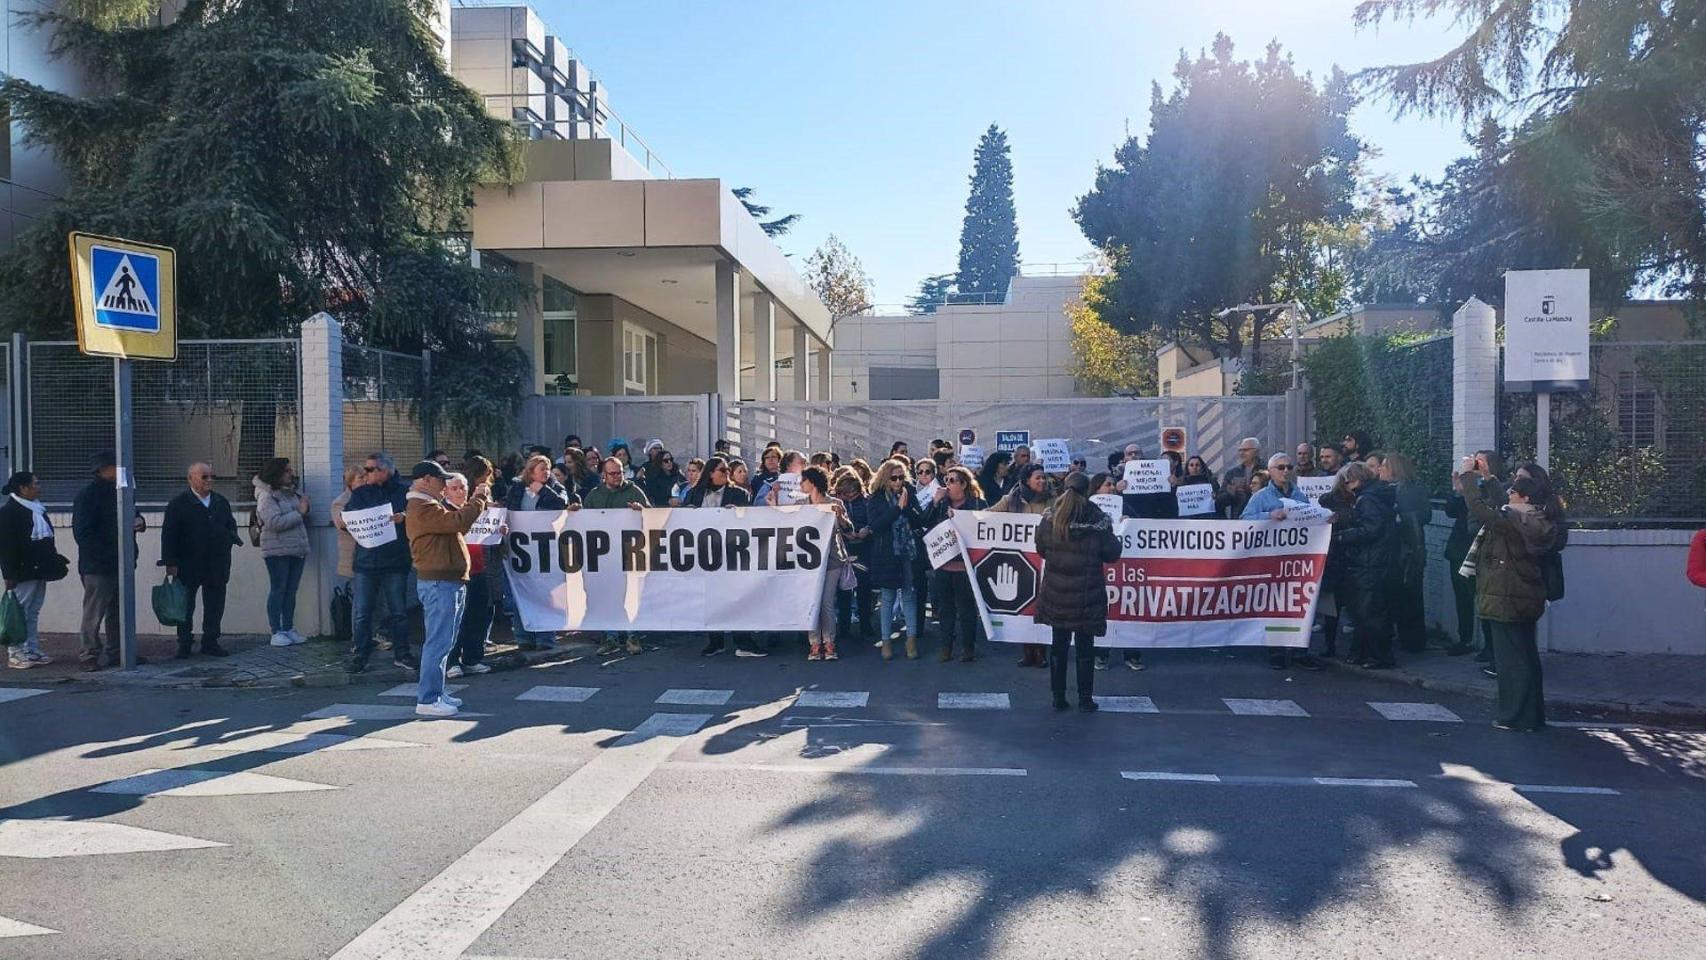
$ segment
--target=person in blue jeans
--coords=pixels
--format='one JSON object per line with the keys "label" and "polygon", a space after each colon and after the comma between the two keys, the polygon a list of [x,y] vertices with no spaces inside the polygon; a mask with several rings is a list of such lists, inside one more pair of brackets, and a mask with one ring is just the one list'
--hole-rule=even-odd
{"label": "person in blue jeans", "polygon": [[465,608],[467,582],[470,574],[470,558],[464,536],[489,504],[491,468],[482,459],[468,465],[473,489],[462,507],[453,507],[443,498],[450,475],[433,460],[423,460],[412,469],[406,509],[409,548],[417,579],[417,595],[422,605],[426,629],[421,656],[416,715],[428,717],[454,717],[462,702],[444,691],[446,662],[456,641]]}
{"label": "person in blue jeans", "polygon": [[298,590],[309,551],[307,519],[310,501],[298,488],[297,477],[287,458],[273,458],[268,461],[253,480],[256,519],[260,526],[258,542],[269,576],[267,611],[272,646],[279,647],[305,643],[307,639],[293,629]]}
{"label": "person in blue jeans", "polygon": [[347,514],[389,504],[398,530],[396,539],[371,547],[357,546],[352,567],[354,572],[352,613],[353,655],[348,667],[350,674],[364,673],[375,646],[374,633],[376,607],[383,602],[386,619],[386,634],[392,638],[392,655],[397,666],[412,671],[419,668],[411,657],[408,640],[407,593],[412,568],[404,518],[408,488],[397,478],[394,460],[383,451],[368,457],[363,465],[364,483],[353,491],[344,509]]}

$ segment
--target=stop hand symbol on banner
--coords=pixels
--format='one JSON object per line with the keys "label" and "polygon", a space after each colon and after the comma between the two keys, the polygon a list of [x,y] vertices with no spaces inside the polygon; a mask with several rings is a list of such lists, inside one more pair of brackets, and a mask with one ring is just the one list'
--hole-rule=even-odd
{"label": "stop hand symbol on banner", "polygon": [[978,587],[991,614],[1020,614],[1030,607],[1036,600],[1039,576],[1024,554],[1019,551],[992,549],[973,565]]}

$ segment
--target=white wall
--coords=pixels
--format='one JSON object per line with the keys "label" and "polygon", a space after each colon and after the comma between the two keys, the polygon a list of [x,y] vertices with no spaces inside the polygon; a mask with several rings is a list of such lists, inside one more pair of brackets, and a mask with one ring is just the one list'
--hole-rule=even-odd
{"label": "white wall", "polygon": [[[1691,585],[1684,576],[1691,530],[1573,530],[1564,555],[1566,598],[1550,606],[1539,627],[1538,637],[1541,650],[1574,653],[1658,653],[1706,655],[1706,592]],[[1428,623],[1455,635],[1456,616],[1442,549],[1450,524],[1438,513],[1428,531],[1429,555],[1425,598]]]}
{"label": "white wall", "polygon": [[1082,277],[1020,277],[1013,279],[1006,303],[986,306],[948,305],[937,311],[937,360],[941,373],[941,398],[953,401],[1048,398],[1070,398],[1078,395],[1076,382],[1071,373],[1072,355],[1069,323],[1065,315],[1066,305],[1080,294]]}
{"label": "white wall", "polygon": [[[228,586],[226,610],[222,623],[223,634],[269,634],[265,608],[269,581],[260,549],[247,545],[247,509],[240,511],[238,522],[244,545],[234,550],[232,578]],[[71,514],[53,514],[56,550],[71,560],[71,576],[50,585],[39,623],[41,632],[78,634],[80,628],[82,592],[77,570],[78,549],[70,528]],[[330,634],[329,595],[323,594],[316,566],[322,560],[336,566],[336,531],[327,524],[313,528],[309,563],[299,589],[295,627],[303,635]],[[138,633],[145,635],[175,634],[175,628],[163,627],[152,614],[150,590],[164,580],[164,568],[159,567],[161,513],[144,513],[149,529],[138,537],[137,591]],[[199,599],[195,622],[198,639],[201,625]]]}

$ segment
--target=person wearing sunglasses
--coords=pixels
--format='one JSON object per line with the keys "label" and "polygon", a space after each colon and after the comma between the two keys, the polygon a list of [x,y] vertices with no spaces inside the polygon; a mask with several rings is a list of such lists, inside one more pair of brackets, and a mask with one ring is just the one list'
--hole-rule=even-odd
{"label": "person wearing sunglasses", "polygon": [[367,457],[362,466],[364,483],[353,491],[344,509],[350,513],[389,504],[393,522],[399,526],[397,539],[373,548],[357,545],[352,567],[354,573],[352,607],[353,654],[347,671],[352,674],[364,673],[374,648],[375,617],[384,609],[384,633],[391,638],[394,664],[412,673],[420,669],[410,653],[407,591],[413,565],[404,525],[408,486],[398,478],[394,458],[382,451]]}
{"label": "person wearing sunglasses", "polygon": [[687,479],[677,467],[673,453],[661,447],[656,447],[649,453],[647,461],[635,479],[644,491],[650,504],[658,506],[670,505],[673,492]]}
{"label": "person wearing sunglasses", "polygon": [[[1283,519],[1287,513],[1283,500],[1302,500],[1296,489],[1295,465],[1291,456],[1285,453],[1276,453],[1267,459],[1268,484],[1252,495],[1241,514],[1243,520]],[[1275,669],[1284,670],[1291,662],[1303,669],[1314,671],[1322,669],[1321,664],[1305,650],[1304,654],[1293,659],[1289,647],[1269,647],[1270,665]]]}
{"label": "person wearing sunglasses", "polygon": [[[973,585],[962,560],[954,559],[935,572],[933,595],[942,639],[939,661],[946,662],[952,659],[956,642],[961,645],[961,662],[974,662],[977,658],[974,645],[979,625]],[[953,466],[943,472],[943,485],[939,488],[920,525],[922,529],[929,530],[945,521],[957,510],[984,510],[988,508],[979,483],[965,466]]]}

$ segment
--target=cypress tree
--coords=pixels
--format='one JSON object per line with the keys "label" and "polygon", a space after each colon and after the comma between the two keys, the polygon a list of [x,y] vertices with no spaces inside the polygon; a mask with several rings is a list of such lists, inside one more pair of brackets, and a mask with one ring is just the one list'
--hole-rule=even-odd
{"label": "cypress tree", "polygon": [[974,153],[974,166],[961,234],[956,288],[960,295],[1002,295],[1010,280],[1019,271],[1019,254],[1010,147],[1005,132],[992,123],[980,140]]}

